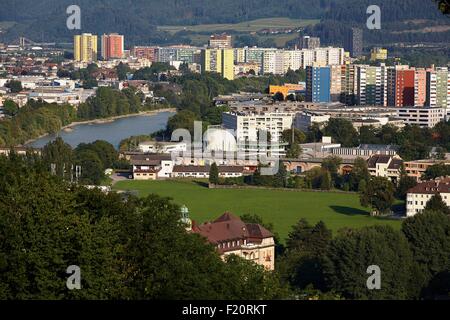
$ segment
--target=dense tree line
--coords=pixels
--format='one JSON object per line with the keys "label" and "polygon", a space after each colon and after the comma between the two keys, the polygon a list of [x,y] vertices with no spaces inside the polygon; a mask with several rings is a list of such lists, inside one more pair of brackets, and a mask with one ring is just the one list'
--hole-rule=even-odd
{"label": "dense tree line", "polygon": [[[96,141],[89,144],[83,143],[73,149],[59,137],[55,141],[49,142],[42,150],[42,163],[57,176],[68,181],[77,181],[80,183],[90,185],[99,185],[105,180],[105,169],[116,169],[129,168],[129,163],[119,159],[119,154],[110,143],[103,141]],[[76,166],[81,167],[81,176],[76,177]]]}
{"label": "dense tree line", "polygon": [[0,120],[0,146],[13,146],[24,143],[29,140],[45,134],[58,132],[64,126],[69,124],[77,119],[76,111],[71,105],[64,105],[50,104],[39,101],[30,100],[25,106],[16,111],[14,117]]}
{"label": "dense tree line", "polygon": [[[125,197],[115,193],[105,194],[99,191],[92,191],[66,183],[58,177],[49,175],[45,167],[37,157],[29,155],[26,159],[12,154],[11,158],[0,157],[0,171],[3,178],[0,183],[0,299],[211,299],[274,299],[286,297],[288,291],[277,281],[277,275],[268,272],[250,262],[231,256],[225,264],[213,248],[198,236],[186,232],[181,222],[180,208],[166,199],[153,195],[143,199],[138,199],[131,196]],[[82,290],[69,291],[66,286],[67,275],[66,270],[71,264],[81,267]]]}
{"label": "dense tree line", "polygon": [[[333,235],[323,222],[312,225],[303,219],[294,225],[285,243],[278,251],[277,273],[265,272],[262,267],[233,256],[223,262],[213,247],[198,236],[185,231],[180,219],[180,208],[169,200],[153,195],[141,199],[131,196],[85,189],[49,173],[45,158],[31,153],[24,157],[12,153],[9,158],[0,157],[0,242],[0,299],[254,299],[430,299],[448,297],[450,290],[450,216],[440,211],[439,206],[433,205],[434,211],[427,211],[405,220],[400,231],[381,225],[354,230],[346,228]],[[66,287],[66,268],[74,264],[81,268],[82,290],[69,291]],[[381,268],[381,290],[369,290],[366,285],[368,277],[367,268],[373,264]],[[276,233],[272,224],[264,222],[258,215],[245,215],[241,218],[246,222],[259,223]],[[64,163],[67,159],[60,150],[54,149]],[[106,146],[100,144],[92,149],[104,150]],[[101,161],[112,161],[108,156]],[[85,145],[82,150],[92,150]]]}
{"label": "dense tree line", "polygon": [[[383,225],[363,228],[359,230],[343,229],[334,237],[322,221],[314,226],[303,220],[294,226],[286,242],[286,250],[279,264],[281,276],[298,294],[309,298],[340,299],[413,299],[450,297],[450,257],[448,249],[450,224],[450,216],[434,211],[428,211],[404,221],[400,232]],[[366,283],[369,276],[367,268],[374,265],[381,268],[381,290],[369,290]],[[432,250],[426,250],[429,245]]]}

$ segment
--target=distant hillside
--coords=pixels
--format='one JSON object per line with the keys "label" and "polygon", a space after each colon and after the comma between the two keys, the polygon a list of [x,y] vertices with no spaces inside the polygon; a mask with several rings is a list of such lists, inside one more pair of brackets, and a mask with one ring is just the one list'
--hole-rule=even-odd
{"label": "distant hillside", "polygon": [[[313,31],[325,37],[327,43],[327,33],[333,34],[333,29],[338,25],[337,31],[350,25],[364,25],[367,18],[366,9],[369,4],[378,4],[382,9],[383,32],[406,30],[402,22],[406,20],[427,20],[430,25],[450,23],[448,19],[437,10],[437,5],[431,0],[251,0],[52,0],[2,0],[0,13],[0,28],[5,29],[0,35],[0,41],[11,40],[23,35],[35,41],[71,41],[74,33],[66,28],[66,7],[72,4],[80,5],[82,12],[82,31],[100,34],[104,32],[119,32],[125,34],[128,44],[139,43],[157,43],[161,44],[181,41],[189,42],[189,38],[181,32],[174,35],[157,29],[156,26],[172,25],[220,24],[235,23],[268,17],[288,17],[294,19],[322,19],[323,23],[315,26]],[[397,37],[414,38],[413,34],[401,33]],[[6,24],[1,22],[16,22]]]}

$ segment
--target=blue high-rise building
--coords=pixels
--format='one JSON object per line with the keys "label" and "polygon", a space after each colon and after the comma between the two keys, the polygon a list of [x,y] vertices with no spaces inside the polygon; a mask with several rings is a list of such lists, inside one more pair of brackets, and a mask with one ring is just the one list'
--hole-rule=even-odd
{"label": "blue high-rise building", "polygon": [[307,75],[306,82],[306,101],[319,103],[324,102],[330,102],[331,100],[330,90],[331,84],[331,67],[307,67],[306,71]]}

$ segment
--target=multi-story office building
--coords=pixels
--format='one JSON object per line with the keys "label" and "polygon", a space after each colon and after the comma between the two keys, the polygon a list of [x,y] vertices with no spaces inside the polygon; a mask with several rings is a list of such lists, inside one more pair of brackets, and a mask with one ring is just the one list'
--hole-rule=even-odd
{"label": "multi-story office building", "polygon": [[116,33],[107,35],[103,34],[101,40],[102,44],[101,53],[103,60],[118,59],[122,59],[124,56],[124,36]]}
{"label": "multi-story office building", "polygon": [[221,35],[213,35],[210,37],[209,44],[209,48],[222,49],[230,49],[233,47],[232,44],[232,37],[229,35],[223,34]]}
{"label": "multi-story office building", "polygon": [[402,65],[404,66],[397,66],[388,68],[387,73],[388,106],[403,107],[414,106],[415,100],[415,69],[408,66]]}
{"label": "multi-story office building", "polygon": [[97,61],[98,47],[98,40],[97,35],[93,35],[89,33],[84,33],[81,35],[74,35],[74,60],[78,62],[90,62]]}
{"label": "multi-story office building", "polygon": [[345,38],[345,42],[344,46],[345,50],[350,52],[351,56],[356,57],[361,56],[361,55],[363,51],[363,30],[358,28],[352,28],[348,30],[348,31]]}
{"label": "multi-story office building", "polygon": [[433,107],[399,107],[397,117],[402,120],[406,124],[413,125],[417,125],[421,127],[427,127],[432,128],[445,119],[445,109],[441,108]]}
{"label": "multi-story office building", "polygon": [[384,64],[380,66],[375,66],[361,65],[357,66],[357,98],[358,104],[363,105],[370,105],[387,106],[387,92],[386,88],[387,80],[387,75],[386,68]]}
{"label": "multi-story office building", "polygon": [[300,45],[301,49],[315,49],[320,47],[320,38],[316,37],[304,36],[300,39]]}
{"label": "multi-story office building", "polygon": [[330,102],[331,100],[330,92],[331,80],[331,72],[330,67],[307,67],[306,70],[307,75],[306,80],[306,101],[309,102],[317,102],[315,103]]}
{"label": "multi-story office building", "polygon": [[201,60],[202,72],[215,72],[221,74],[225,78],[229,80],[234,80],[234,53],[233,49],[203,49],[201,53]]}

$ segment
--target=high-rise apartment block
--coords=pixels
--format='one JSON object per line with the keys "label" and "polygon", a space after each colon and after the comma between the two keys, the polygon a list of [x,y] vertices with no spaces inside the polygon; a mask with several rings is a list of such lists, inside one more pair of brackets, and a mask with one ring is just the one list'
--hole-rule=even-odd
{"label": "high-rise apartment block", "polygon": [[124,57],[124,36],[116,33],[111,34],[107,35],[106,34],[102,35],[101,42],[102,43],[101,52],[102,58],[105,60],[116,59],[120,59]]}
{"label": "high-rise apartment block", "polygon": [[388,69],[387,76],[387,86],[388,104],[389,106],[400,107],[414,106],[415,102],[415,69],[411,68],[408,66],[397,66]]}
{"label": "high-rise apartment block", "polygon": [[98,41],[97,36],[89,33],[84,33],[81,35],[74,35],[74,60],[78,62],[90,62],[97,61],[98,47]]}
{"label": "high-rise apartment block", "polygon": [[330,102],[331,100],[330,88],[331,84],[331,67],[317,67],[313,66],[311,67],[307,67],[306,70],[307,77],[306,78],[306,101],[319,103],[326,102]]}
{"label": "high-rise apartment block", "polygon": [[373,66],[363,65],[357,66],[357,100],[358,104],[363,105],[370,105],[387,106],[387,71],[386,67],[383,63],[381,66]]}
{"label": "high-rise apartment block", "polygon": [[345,50],[350,52],[351,56],[356,57],[361,56],[361,55],[363,51],[363,30],[358,28],[351,28],[346,35],[345,40],[345,45],[344,43]]}
{"label": "high-rise apartment block", "polygon": [[215,72],[221,74],[225,78],[229,80],[234,80],[234,53],[233,49],[203,49],[201,53],[201,60],[202,72]]}

